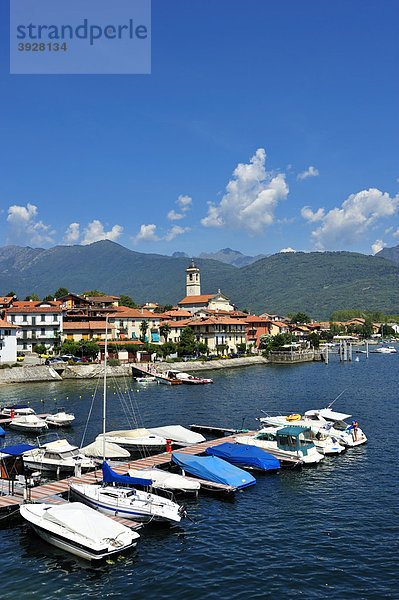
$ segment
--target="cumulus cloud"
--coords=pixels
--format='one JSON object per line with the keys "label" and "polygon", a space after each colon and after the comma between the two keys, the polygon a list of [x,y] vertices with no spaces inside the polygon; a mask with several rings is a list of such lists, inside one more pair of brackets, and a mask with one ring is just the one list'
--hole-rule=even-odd
{"label": "cumulus cloud", "polygon": [[284,174],[273,175],[265,170],[266,154],[264,148],[259,148],[248,164],[239,163],[226,187],[226,192],[219,204],[208,203],[208,215],[201,220],[202,225],[206,227],[217,227],[238,230],[246,230],[252,235],[260,234],[263,230],[274,222],[274,211],[279,201],[286,199],[289,189],[286,183]]}
{"label": "cumulus cloud", "polygon": [[37,206],[28,203],[26,206],[13,205],[8,208],[8,214],[7,219],[10,229],[10,235],[8,239],[8,243],[19,243],[37,245],[51,244],[55,242],[52,236],[56,233],[49,225],[45,225],[41,220],[37,220],[38,212]]}
{"label": "cumulus cloud", "polygon": [[123,231],[123,227],[119,225],[114,225],[110,231],[106,232],[102,223],[98,220],[94,220],[84,229],[83,233],[84,237],[81,243],[82,245],[86,245],[102,240],[106,240],[116,241]]}
{"label": "cumulus cloud", "polygon": [[147,224],[149,225],[142,224],[139,232],[133,239],[135,245],[141,241],[152,242],[156,242],[161,239],[155,234],[156,228],[156,224]]}
{"label": "cumulus cloud", "polygon": [[313,212],[309,206],[306,206],[301,209],[301,214],[303,218],[309,222],[315,222],[320,221],[324,218],[325,212],[323,208],[318,209],[316,212]]}
{"label": "cumulus cloud", "polygon": [[281,248],[280,253],[294,253],[297,251],[295,250],[290,247],[287,248],[282,249]]}
{"label": "cumulus cloud", "polygon": [[190,227],[184,227],[184,228],[177,225],[175,225],[168,231],[165,237],[165,241],[169,242],[173,240],[177,235],[180,235],[188,231],[190,231]]}
{"label": "cumulus cloud", "polygon": [[320,226],[312,232],[312,238],[318,250],[333,249],[344,244],[350,246],[360,240],[368,230],[382,219],[394,215],[399,207],[399,194],[391,198],[388,193],[384,193],[377,189],[371,188],[351,195],[343,202],[340,208],[335,208],[326,213],[320,209],[314,213],[307,207],[310,212],[304,211],[311,218],[306,219],[311,222],[320,221]]}
{"label": "cumulus cloud", "polygon": [[192,205],[192,197],[185,195],[179,195],[176,201],[181,211],[180,213],[175,211],[174,209],[170,210],[167,216],[168,219],[173,221],[175,220],[179,220],[185,217],[187,212],[188,212]]}
{"label": "cumulus cloud", "polygon": [[309,177],[314,177],[319,175],[319,171],[313,166],[308,166],[310,167],[306,170],[298,174],[297,177],[298,180],[303,180]]}
{"label": "cumulus cloud", "polygon": [[79,223],[75,222],[69,225],[65,232],[64,238],[63,239],[63,243],[67,245],[72,245],[77,243],[79,239],[80,235],[80,227]]}
{"label": "cumulus cloud", "polygon": [[374,255],[380,251],[385,247],[388,245],[380,239],[376,240],[372,246],[371,245],[373,255]]}

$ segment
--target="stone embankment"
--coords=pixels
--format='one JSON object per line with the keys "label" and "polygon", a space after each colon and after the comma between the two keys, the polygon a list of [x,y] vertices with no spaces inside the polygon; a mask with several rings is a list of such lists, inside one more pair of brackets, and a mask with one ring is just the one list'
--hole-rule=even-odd
{"label": "stone embankment", "polygon": [[261,356],[252,356],[248,357],[215,360],[207,361],[197,361],[175,362],[171,363],[165,362],[156,363],[157,367],[161,370],[174,369],[185,372],[220,369],[238,367],[243,367],[258,364],[267,364],[269,360]]}

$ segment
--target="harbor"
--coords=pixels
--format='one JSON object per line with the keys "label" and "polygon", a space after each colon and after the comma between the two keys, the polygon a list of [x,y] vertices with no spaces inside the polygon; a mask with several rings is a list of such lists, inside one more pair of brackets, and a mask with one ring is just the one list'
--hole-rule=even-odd
{"label": "harbor", "polygon": [[[183,600],[193,575],[201,580],[197,593],[219,594],[218,578],[222,572],[224,580],[231,581],[232,597],[241,597],[245,586],[229,575],[231,569],[245,568],[251,583],[261,575],[269,589],[278,594],[282,579],[272,574],[280,561],[271,541],[276,538],[281,542],[287,567],[296,579],[295,589],[307,589],[306,581],[316,577],[313,598],[323,597],[326,582],[334,598],[355,574],[359,596],[374,571],[362,555],[367,536],[383,527],[384,533],[368,551],[374,564],[385,569],[384,579],[374,583],[377,594],[386,588],[395,560],[385,541],[393,535],[392,525],[386,524],[385,515],[392,503],[391,489],[394,458],[385,446],[385,436],[394,436],[395,421],[384,431],[373,416],[389,404],[389,386],[397,356],[374,356],[367,361],[361,354],[359,362],[331,361],[327,370],[315,362],[295,366],[273,365],[210,372],[215,383],[210,386],[140,386],[132,380],[110,379],[108,387],[109,408],[108,417],[109,429],[120,429],[127,426],[125,411],[121,408],[119,396],[132,394],[143,425],[148,427],[171,423],[196,426],[208,432],[206,446],[235,438],[237,429],[258,430],[261,409],[279,411],[283,414],[302,413],[309,409],[325,406],[343,391],[347,390],[334,405],[335,409],[355,415],[370,439],[366,445],[348,450],[338,457],[327,457],[317,466],[297,470],[283,469],[277,474],[256,476],[257,484],[234,494],[200,495],[198,499],[187,499],[186,506],[190,519],[170,528],[142,527],[139,531],[142,538],[135,552],[110,565],[99,575],[94,589],[99,593],[108,577],[112,577],[111,590],[118,594],[118,582],[134,579],[136,593],[145,594],[155,575],[167,594]],[[74,558],[52,550],[18,521],[1,531],[5,553],[21,560],[29,578],[24,584],[29,592],[34,592],[41,581],[51,588],[50,597],[54,597],[62,579],[62,569],[67,569],[69,585],[66,597],[78,588],[88,595],[93,568],[82,570]],[[77,416],[73,426],[62,434],[78,446],[92,399],[96,392],[95,380],[38,383],[33,386],[17,385],[8,389],[7,402],[30,402],[33,408],[43,407],[42,412],[53,412],[55,404],[65,406]],[[68,479],[31,489],[41,500],[65,492]],[[231,545],[231,532],[238,527],[241,540],[249,540],[256,532],[258,551],[256,556],[242,551],[242,543]],[[85,443],[92,441],[100,429],[101,407],[95,405]],[[217,577],[210,568],[210,556],[229,545],[229,559],[219,563]],[[149,459],[127,462],[145,466],[170,462],[170,453],[161,453]],[[371,503],[367,491],[372,484],[372,471],[378,463],[381,484]],[[26,442],[26,437],[6,429],[6,444]],[[298,565],[296,544],[303,544],[307,549]],[[357,529],[355,537],[347,524],[356,515]],[[315,555],[329,561],[321,572]],[[387,386],[382,394],[376,380],[386,378]],[[112,463],[116,470],[124,472],[127,465]],[[205,446],[200,445],[183,452],[203,451]],[[96,478],[93,473],[81,476],[88,482]],[[342,568],[340,580],[336,581],[335,568]],[[255,563],[258,568],[252,578],[250,565]],[[349,549],[351,554],[349,573],[347,564]],[[354,383],[360,379],[365,382],[362,387]],[[267,518],[267,528],[260,525]],[[53,576],[49,584],[49,568]]]}

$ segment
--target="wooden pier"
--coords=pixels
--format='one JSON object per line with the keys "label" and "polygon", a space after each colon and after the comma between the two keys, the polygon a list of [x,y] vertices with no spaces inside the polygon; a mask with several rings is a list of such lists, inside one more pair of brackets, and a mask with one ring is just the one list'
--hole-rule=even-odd
{"label": "wooden pier", "polygon": [[[87,473],[79,477],[71,477],[66,479],[55,481],[28,489],[28,501],[37,502],[45,501],[51,503],[61,501],[59,497],[68,493],[69,485],[72,481],[83,483],[93,483],[102,481],[102,470],[100,469]],[[171,453],[164,452],[160,454],[126,462],[119,463],[115,462],[110,463],[113,470],[119,474],[126,474],[129,469],[142,469],[166,466],[171,464]],[[16,490],[13,495],[8,495],[0,496],[0,514],[13,514],[17,512],[19,505],[24,503],[24,492]],[[179,452],[192,455],[198,455],[203,454],[208,447],[216,446],[226,442],[234,442],[234,435],[231,436],[215,439],[179,449]],[[201,489],[208,491],[227,493],[233,493],[238,490],[232,486],[195,478],[201,485]],[[129,523],[129,526],[134,528],[139,526],[139,524],[130,522],[125,519],[121,520],[118,517],[119,522]],[[246,434],[236,434],[239,435],[248,435]]]}

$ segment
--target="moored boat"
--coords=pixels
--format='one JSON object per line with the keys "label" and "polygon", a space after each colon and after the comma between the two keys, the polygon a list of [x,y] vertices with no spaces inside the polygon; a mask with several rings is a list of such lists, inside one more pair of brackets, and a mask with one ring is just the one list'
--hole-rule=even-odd
{"label": "moored boat", "polygon": [[66,413],[65,409],[60,408],[57,413],[53,414],[47,416],[45,420],[49,426],[62,427],[71,425],[75,419],[75,415]]}
{"label": "moored boat", "polygon": [[114,521],[83,504],[77,502],[57,505],[42,503],[38,504],[28,503],[20,506],[20,514],[31,526],[40,537],[50,544],[84,559],[92,561],[97,561],[125,551],[135,547],[140,537],[138,533],[123,525]]}
{"label": "moored boat", "polygon": [[148,429],[142,428],[130,430],[120,430],[108,432],[104,434],[99,434],[96,439],[101,440],[105,437],[106,441],[116,444],[128,450],[132,453],[149,452],[161,452],[165,450],[166,446],[166,439],[151,432]]}
{"label": "moored boat", "polygon": [[79,449],[75,446],[71,445],[66,439],[57,439],[57,440],[43,444],[36,448],[24,453],[23,460],[26,467],[46,473],[74,473],[76,468],[83,472],[96,468],[96,462],[80,453]]}
{"label": "moored boat", "polygon": [[179,466],[183,472],[187,472],[201,479],[224,484],[236,489],[240,489],[255,484],[256,480],[253,476],[242,469],[222,459],[215,456],[199,456],[173,452],[172,457],[173,462]]}
{"label": "moored boat", "polygon": [[219,445],[206,448],[206,454],[216,456],[225,460],[230,463],[245,469],[267,472],[276,472],[280,467],[280,462],[277,458],[258,447],[252,445],[234,444],[226,442]]}
{"label": "moored boat", "polygon": [[26,404],[15,404],[11,405],[5,406],[0,409],[0,416],[6,418],[11,418],[19,416],[28,415],[35,415],[35,410]]}
{"label": "moored boat", "polygon": [[172,425],[168,426],[165,426],[150,428],[147,430],[152,433],[168,440],[172,441],[173,445],[178,446],[187,446],[204,442],[205,438],[202,434],[196,433],[186,428],[179,425]]}
{"label": "moored boat", "polygon": [[46,421],[40,418],[34,414],[23,414],[23,415],[12,418],[9,424],[10,428],[20,432],[40,434],[41,433],[48,428]]}

